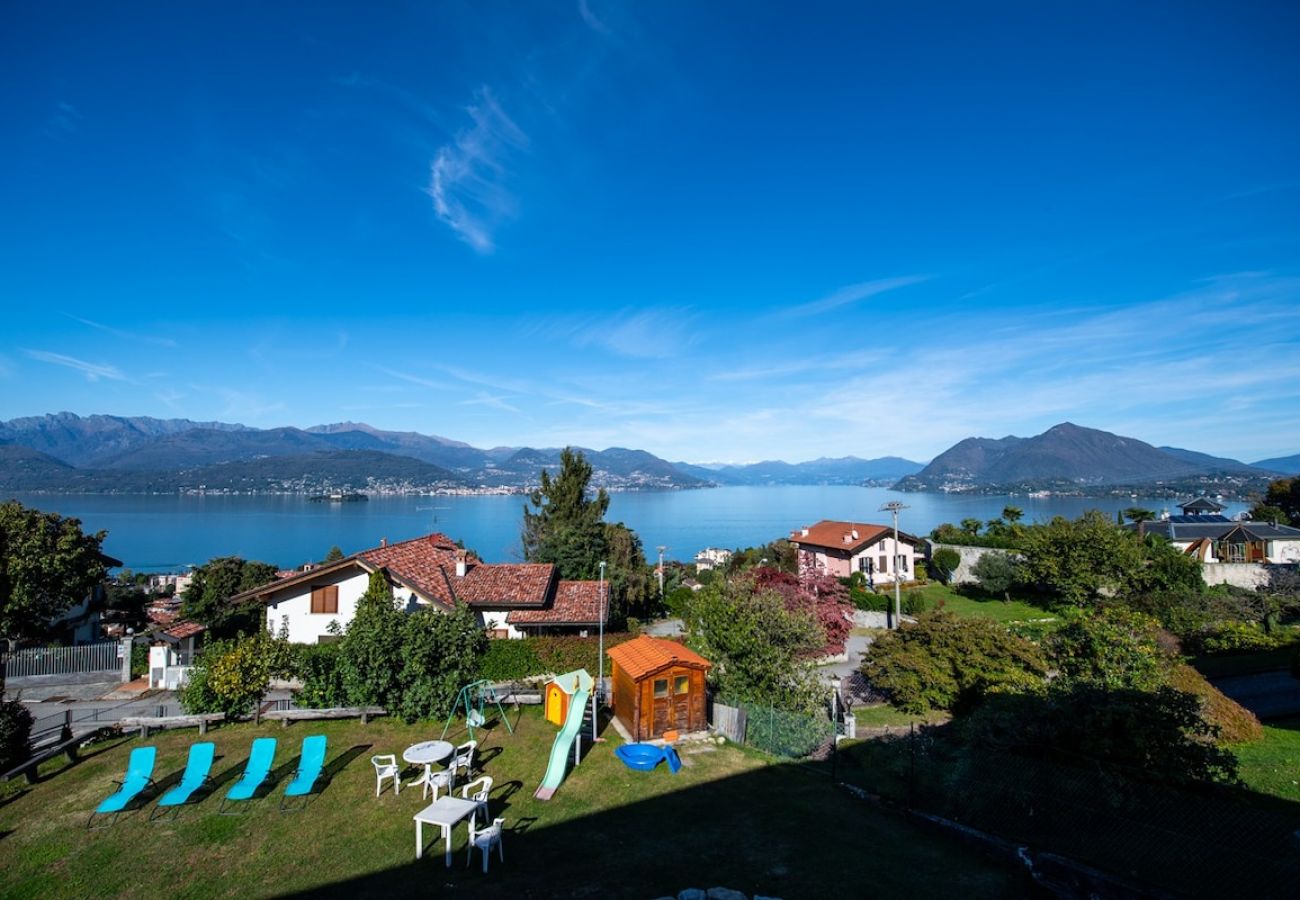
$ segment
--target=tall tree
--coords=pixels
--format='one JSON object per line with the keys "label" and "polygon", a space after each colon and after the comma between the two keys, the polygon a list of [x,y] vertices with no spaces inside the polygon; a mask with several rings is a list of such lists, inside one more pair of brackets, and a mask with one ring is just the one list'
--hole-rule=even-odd
{"label": "tall tree", "polygon": [[1282,522],[1295,526],[1300,526],[1300,477],[1278,479],[1270,483],[1265,496],[1261,501],[1256,503],[1251,512],[1252,518],[1276,522]]}
{"label": "tall tree", "polygon": [[1130,507],[1122,510],[1123,517],[1131,522],[1138,523],[1155,520],[1157,514],[1152,510],[1140,507]]}
{"label": "tall tree", "polygon": [[1023,509],[1013,505],[1004,506],[1001,517],[1009,523],[1017,523],[1023,516]]}
{"label": "tall tree", "polygon": [[195,569],[190,584],[182,595],[181,615],[207,625],[212,637],[229,637],[241,632],[250,634],[260,628],[262,605],[255,601],[239,604],[230,604],[230,598],[240,593],[273,581],[276,574],[276,567],[266,562],[248,561],[236,556],[214,558]]}
{"label": "tall tree", "polygon": [[608,551],[604,517],[609,505],[609,496],[602,488],[593,496],[587,496],[593,468],[581,452],[567,447],[561,452],[560,471],[553,479],[545,469],[541,472],[539,488],[531,492],[525,508],[522,540],[525,559],[532,562],[549,562],[556,566],[562,579],[592,579],[598,576],[600,562],[605,559]]}
{"label": "tall tree", "polygon": [[12,639],[34,638],[44,633],[50,620],[82,600],[104,578],[109,560],[102,554],[101,545],[108,532],[102,531],[88,535],[82,532],[80,520],[25,507],[14,499],[0,504],[0,637]]}
{"label": "tall tree", "polygon": [[1024,541],[1022,570],[1025,581],[1038,584],[1071,605],[1082,606],[1095,601],[1104,593],[1123,589],[1132,575],[1141,568],[1142,548],[1136,534],[1126,531],[1095,510],[1090,510],[1073,522],[1057,515],[1047,524],[1027,529]]}

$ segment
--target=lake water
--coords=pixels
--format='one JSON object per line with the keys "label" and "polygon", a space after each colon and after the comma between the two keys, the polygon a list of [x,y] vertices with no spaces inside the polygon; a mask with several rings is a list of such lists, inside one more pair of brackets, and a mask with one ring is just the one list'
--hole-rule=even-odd
{"label": "lake water", "polygon": [[[346,554],[438,530],[464,542],[489,562],[519,562],[523,496],[378,497],[358,503],[314,503],[301,496],[159,496],[21,495],[16,498],[28,506],[81,519],[85,531],[108,530],[103,549],[136,571],[170,571],[226,554],[261,560],[287,568],[322,557],[337,544]],[[937,493],[900,493],[881,488],[841,486],[777,486],[612,494],[608,520],[624,522],[641,536],[649,558],[655,558],[657,545],[666,545],[665,558],[687,561],[706,546],[731,548],[762,545],[823,518],[888,524],[890,515],[877,510],[894,499],[910,507],[899,514],[899,529],[923,536],[941,522],[996,518],[1006,504],[1023,508],[1026,522],[1046,521],[1056,514],[1072,518],[1093,507],[1113,517],[1116,511],[1132,505],[1175,512],[1171,500],[958,495]],[[1248,507],[1230,502],[1225,513],[1230,515]]]}

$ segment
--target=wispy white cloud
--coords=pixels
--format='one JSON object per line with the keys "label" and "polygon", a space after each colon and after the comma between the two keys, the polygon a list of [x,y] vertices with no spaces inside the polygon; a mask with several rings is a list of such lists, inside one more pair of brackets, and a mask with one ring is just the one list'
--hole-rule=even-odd
{"label": "wispy white cloud", "polygon": [[79,130],[80,124],[84,117],[76,107],[69,103],[61,101],[57,103],[54,110],[46,121],[46,134],[53,136],[68,136]]}
{"label": "wispy white cloud", "polygon": [[66,367],[82,373],[88,381],[96,382],[102,379],[117,381],[126,381],[126,376],[115,366],[110,364],[90,362],[62,354],[39,350],[25,349],[24,353],[31,359],[47,363]]}
{"label": "wispy white cloud", "polygon": [[475,405],[488,407],[511,413],[519,413],[521,409],[506,402],[504,397],[491,394],[485,391],[478,391],[474,397],[460,401],[460,405],[471,406]]}
{"label": "wispy white cloud", "polygon": [[579,346],[600,346],[620,356],[646,359],[676,357],[696,341],[697,337],[691,326],[698,317],[687,309],[655,309],[636,312],[624,310],[602,317],[577,331],[573,338]]}
{"label": "wispy white cloud", "polygon": [[500,224],[516,214],[517,200],[505,185],[510,157],[530,144],[528,136],[506,113],[487,86],[482,86],[466,110],[473,124],[456,134],[453,140],[439,149],[431,165],[431,180],[427,191],[432,198],[437,215],[452,228],[460,238],[481,254],[491,253],[495,247],[493,233]]}
{"label": "wispy white cloud", "polygon": [[578,0],[578,11],[581,18],[588,27],[599,34],[606,37],[611,37],[613,33],[608,24],[596,15],[592,10],[589,0]]}
{"label": "wispy white cloud", "polygon": [[64,313],[68,318],[87,326],[101,331],[121,339],[146,344],[171,348],[178,347],[177,342],[171,338],[124,330],[87,319],[72,314]]}
{"label": "wispy white cloud", "polygon": [[816,315],[846,306],[876,295],[929,280],[931,276],[922,275],[888,278],[846,285],[816,300],[784,308],[773,315],[776,318],[790,318]]}
{"label": "wispy white cloud", "polygon": [[437,390],[446,390],[447,384],[420,376],[396,370],[382,365],[374,364],[373,367],[378,371],[391,377],[417,385]]}

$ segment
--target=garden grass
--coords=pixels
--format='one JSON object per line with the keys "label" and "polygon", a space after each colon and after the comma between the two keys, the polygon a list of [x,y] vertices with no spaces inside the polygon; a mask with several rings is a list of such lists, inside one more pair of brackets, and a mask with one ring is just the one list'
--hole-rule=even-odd
{"label": "garden grass", "polygon": [[1239,759],[1241,779],[1251,790],[1291,801],[1300,801],[1300,716],[1275,720],[1264,724],[1262,740],[1233,745],[1232,749]]}
{"label": "garden grass", "polygon": [[1020,599],[973,598],[959,593],[950,586],[935,582],[931,582],[918,589],[927,601],[927,609],[933,609],[942,602],[943,608],[960,616],[980,616],[1003,622],[1019,622],[1049,619],[1054,615],[1049,611]]}
{"label": "garden grass", "polygon": [[[651,897],[718,885],[787,899],[843,894],[847,877],[862,878],[858,863],[865,858],[888,860],[870,873],[871,896],[1022,896],[1032,889],[1019,872],[988,860],[966,845],[918,829],[899,816],[866,805],[835,785],[821,766],[774,762],[750,750],[705,745],[683,748],[681,773],[630,771],[611,753],[619,741],[612,728],[547,803],[533,799],[556,731],[535,709],[507,711],[517,730],[512,736],[500,723],[478,733],[483,772],[494,777],[492,815],[506,817],[505,864],[494,857],[486,877],[479,862],[465,868],[466,826],[454,829],[452,869],[445,868],[436,829],[425,828],[425,858],[415,862],[413,815],[426,804],[416,788],[374,797],[375,777],[368,757],[439,736],[443,723],[406,724],[387,719],[294,724],[238,724],[209,731],[219,754],[213,771],[222,786],[171,821],[148,823],[157,795],[107,829],[86,831],[86,816],[112,789],[139,738],[120,737],[86,748],[79,762],[50,761],[36,786],[0,785],[0,895],[7,897],[220,897],[422,895],[541,897]],[[273,789],[238,816],[217,816],[221,796],[241,771],[254,736],[279,738]],[[329,781],[303,812],[281,814],[277,808],[304,735],[327,734]],[[179,776],[194,730],[159,733],[147,741],[159,748],[156,774],[165,786]],[[454,726],[448,740],[465,740],[464,726]]]}
{"label": "garden grass", "polygon": [[945,711],[933,711],[920,715],[904,712],[886,703],[854,707],[853,713],[859,727],[867,728],[900,727],[906,728],[913,724],[932,724],[947,721],[952,717]]}

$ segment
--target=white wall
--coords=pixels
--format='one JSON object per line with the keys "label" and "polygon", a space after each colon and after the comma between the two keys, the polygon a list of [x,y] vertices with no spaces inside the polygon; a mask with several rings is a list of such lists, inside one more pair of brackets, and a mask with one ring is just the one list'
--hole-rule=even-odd
{"label": "white wall", "polygon": [[1270,561],[1282,563],[1300,561],[1300,541],[1294,540],[1278,540],[1270,542]]}
{"label": "white wall", "polygon": [[[369,574],[362,570],[345,569],[302,584],[273,595],[273,601],[267,605],[267,630],[274,635],[279,635],[285,622],[288,626],[288,637],[291,642],[313,644],[319,642],[319,637],[330,635],[329,624],[336,621],[340,628],[345,628],[355,614],[358,601],[365,592],[369,582]],[[338,585],[338,601],[337,614],[312,614],[311,609],[311,588],[330,585]],[[395,589],[394,598],[409,602],[409,591]]]}
{"label": "white wall", "polygon": [[1269,575],[1267,567],[1256,563],[1204,563],[1203,568],[1203,578],[1207,585],[1227,584],[1237,587],[1254,590],[1269,583]]}
{"label": "white wall", "polygon": [[[900,553],[906,561],[906,567],[901,574],[903,582],[913,580],[915,576],[917,554],[914,546],[900,539],[896,544],[891,532],[887,537],[854,555],[849,560],[850,566],[848,574],[859,571],[860,559],[867,558],[873,560],[874,572],[874,579],[878,584],[882,581],[893,583],[897,579],[895,555]],[[888,573],[883,575],[879,567],[881,556],[887,556]]]}
{"label": "white wall", "polygon": [[[941,549],[951,549],[959,554],[961,561],[956,570],[949,577],[949,584],[973,583],[977,580],[971,573],[971,569],[983,555],[990,552],[1008,554],[1006,550],[961,545],[943,544],[935,542],[931,546],[931,557]],[[940,579],[940,574],[936,568],[929,573],[931,578]],[[1018,554],[1010,553],[1013,557]]]}

